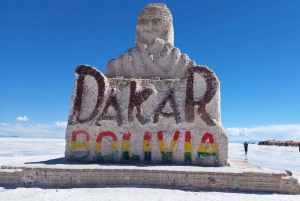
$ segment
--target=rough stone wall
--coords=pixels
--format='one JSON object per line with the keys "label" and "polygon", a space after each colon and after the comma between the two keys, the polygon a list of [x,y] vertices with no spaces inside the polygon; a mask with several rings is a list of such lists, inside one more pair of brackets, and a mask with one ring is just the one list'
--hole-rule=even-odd
{"label": "rough stone wall", "polygon": [[20,185],[20,177],[22,170],[23,169],[0,169],[0,186],[16,186]]}
{"label": "rough stone wall", "polygon": [[[101,169],[97,168],[93,169],[55,168],[51,167],[47,168],[32,168],[18,167],[18,170],[10,169],[0,170],[0,186],[20,186],[31,187],[35,186],[58,187],[103,186],[111,185],[116,186],[130,185],[172,188],[189,189],[200,190],[198,189],[213,190],[253,191],[260,192],[271,192],[295,194],[300,194],[300,186],[296,178],[290,177],[283,173],[244,172],[228,172],[216,171],[212,172],[190,171],[159,170],[143,169]],[[12,168],[10,167],[1,167],[4,168]]]}

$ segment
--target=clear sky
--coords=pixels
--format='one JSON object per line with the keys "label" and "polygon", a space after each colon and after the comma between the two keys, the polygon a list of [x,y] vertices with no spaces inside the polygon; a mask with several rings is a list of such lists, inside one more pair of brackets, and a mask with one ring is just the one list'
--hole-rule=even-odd
{"label": "clear sky", "polygon": [[[184,1],[169,0],[159,2],[165,3],[172,13],[174,22],[175,45],[199,65],[205,64],[215,72],[221,83],[221,104],[222,124],[227,131],[231,140],[262,140],[273,139],[300,140],[300,1],[263,0],[242,1],[238,0],[194,1]],[[141,0],[131,1],[92,1],[26,0],[0,0],[0,136],[13,135],[28,137],[63,137],[71,103],[71,97],[74,85],[74,69],[80,64],[90,64],[105,74],[107,62],[111,59],[123,54],[134,45],[137,18],[142,8],[151,2]]]}

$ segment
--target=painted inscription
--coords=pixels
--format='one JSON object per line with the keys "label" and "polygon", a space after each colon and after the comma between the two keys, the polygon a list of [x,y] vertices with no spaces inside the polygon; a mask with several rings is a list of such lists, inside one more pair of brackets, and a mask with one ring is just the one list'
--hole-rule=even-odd
{"label": "painted inscription", "polygon": [[191,154],[192,150],[191,137],[191,133],[190,131],[186,131],[185,134],[184,150],[184,162],[187,163],[191,163],[192,159]]}
{"label": "painted inscription", "polygon": [[144,157],[144,161],[151,161],[152,144],[151,140],[152,138],[152,134],[149,132],[145,132],[144,137],[143,145]]}
{"label": "painted inscription", "polygon": [[130,156],[130,142],[131,134],[129,133],[125,133],[123,134],[122,147],[122,152],[123,150],[122,154],[123,160],[128,161],[140,161],[140,156],[136,155],[134,155]]}
{"label": "painted inscription", "polygon": [[160,132],[157,132],[157,136],[159,145],[159,147],[162,157],[162,161],[167,162],[172,162],[174,148],[176,144],[179,137],[180,133],[179,131],[175,131],[173,138],[169,146],[170,147],[165,147],[165,145],[164,136],[162,131],[158,131]]}
{"label": "painted inscription", "polygon": [[[102,132],[97,136],[95,146],[95,157],[97,162],[113,162],[118,161],[119,155],[119,142],[116,134],[110,131]],[[90,144],[91,144],[89,136],[91,136],[87,132],[82,130],[78,130],[73,132],[72,139],[72,152],[75,152],[70,156],[69,160],[74,161],[85,161],[90,153]],[[217,146],[214,142],[213,135],[209,133],[205,133],[202,138],[200,143],[198,147],[198,150],[195,162],[199,162],[201,165],[201,161],[206,157],[212,157],[214,166],[218,164]],[[182,144],[177,145],[177,142],[180,136],[180,131],[175,131],[173,135],[173,139],[167,147],[164,139],[164,135],[163,131],[157,131],[157,142],[159,150],[161,154],[161,161],[167,163],[171,163],[173,158],[173,153],[176,148],[179,149],[181,148]],[[141,160],[141,157],[138,155],[130,155],[131,139],[131,133],[124,133],[122,137],[122,153],[121,157],[123,161],[134,161],[136,162]],[[143,160],[146,162],[152,162],[152,134],[149,132],[145,132],[143,139],[143,149],[144,155]],[[184,149],[184,163],[192,163],[192,140],[190,131],[186,131],[184,136],[185,140],[183,145]],[[112,150],[110,154],[104,155],[101,152],[103,145],[103,139],[108,137]],[[77,136],[81,134],[85,136],[85,141],[81,142],[77,142]],[[74,153],[79,150],[80,148],[85,152],[80,155]]]}
{"label": "painted inscription", "polygon": [[[118,139],[114,132],[107,131],[99,134],[96,140],[95,150],[95,154],[96,160],[101,162],[106,161],[111,162],[115,161],[118,157],[119,152],[119,148]],[[104,137],[108,137],[111,138],[112,142],[111,141],[111,146],[113,150],[113,152],[107,155],[103,155],[101,152],[102,148],[102,140]]]}
{"label": "painted inscription", "polygon": [[[216,124],[208,114],[206,110],[206,106],[212,99],[215,95],[218,88],[218,84],[217,79],[210,69],[199,67],[201,68],[195,67],[193,67],[188,70],[188,76],[186,89],[185,110],[185,117],[187,122],[194,122],[195,117],[194,110],[195,105],[198,105],[198,113],[204,122],[209,126],[215,126]],[[207,88],[203,97],[201,100],[197,101],[194,100],[194,89],[193,91],[194,83],[194,74],[196,73],[201,74],[201,76],[205,79],[207,87]]]}
{"label": "painted inscription", "polygon": [[201,140],[201,142],[198,148],[197,161],[202,162],[202,160],[211,158],[213,162],[213,164],[217,164],[218,158],[218,152],[217,147],[214,141],[213,135],[209,133],[205,133]]}
{"label": "painted inscription", "polygon": [[[72,132],[71,141],[71,151],[70,160],[73,161],[79,161],[77,162],[86,161],[90,154],[89,146],[90,136],[86,131],[82,130],[77,130],[79,131],[74,131]],[[78,141],[77,138],[80,135],[84,135],[85,138],[84,141]]]}
{"label": "painted inscription", "polygon": [[210,166],[227,165],[228,149],[228,138],[220,122],[219,99],[219,83],[212,70],[204,66],[191,67],[187,71],[187,76],[181,79],[137,79],[107,78],[99,71],[93,67],[85,65],[80,65],[75,69],[76,77],[66,136],[67,141],[66,152],[67,160],[79,162],[87,161],[100,163],[113,162],[147,162],[151,163],[155,162],[170,163],[201,164]]}
{"label": "painted inscription", "polygon": [[[78,77],[76,84],[77,88],[76,93],[76,97],[74,101],[73,113],[70,115],[69,124],[80,124],[92,121],[99,114],[102,103],[104,106],[103,110],[95,122],[95,125],[101,126],[101,120],[111,120],[116,121],[119,127],[123,125],[123,119],[120,108],[120,104],[117,100],[117,91],[112,86],[108,99],[103,103],[103,98],[106,86],[105,81],[107,78],[101,73],[92,67],[85,65],[79,65],[76,70]],[[185,116],[185,121],[190,123],[194,122],[195,117],[194,110],[196,104],[198,107],[198,114],[205,123],[209,126],[215,126],[216,124],[207,112],[206,110],[206,106],[212,99],[215,95],[218,87],[218,83],[217,79],[212,71],[206,67],[200,66],[188,68],[185,101],[185,108],[184,112]],[[130,81],[130,94],[128,102],[128,122],[130,123],[134,120],[133,113],[135,106],[137,110],[136,117],[142,125],[150,122],[142,114],[141,104],[149,98],[154,90],[150,88],[146,88],[142,91],[136,92],[137,84],[135,81]],[[176,124],[182,122],[181,114],[178,108],[178,103],[176,103],[174,89],[170,88],[165,94],[165,96],[156,109],[154,109],[153,123],[157,123],[160,116],[167,117],[174,117]],[[84,79],[86,76],[90,76],[94,77],[98,85],[98,92],[97,101],[91,115],[85,119],[80,119],[80,115],[82,111],[82,96],[84,88]],[[207,87],[204,95],[201,100],[195,101],[194,98],[194,74],[196,73],[201,74],[205,80]],[[109,106],[112,106],[116,114],[114,117],[106,116]],[[173,111],[168,113],[162,111],[167,103],[169,103]]]}

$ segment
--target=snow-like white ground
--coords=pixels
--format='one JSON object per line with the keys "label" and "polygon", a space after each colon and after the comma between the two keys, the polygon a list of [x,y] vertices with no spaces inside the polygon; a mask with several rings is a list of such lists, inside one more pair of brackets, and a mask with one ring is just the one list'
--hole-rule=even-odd
{"label": "snow-like white ground", "polygon": [[248,154],[245,156],[244,151],[243,144],[235,143],[229,143],[229,158],[231,158],[257,165],[262,168],[265,169],[277,170],[278,171],[283,172],[286,170],[292,171],[294,177],[300,181],[300,156],[299,147],[272,146],[261,145],[253,144],[249,144],[248,149]]}
{"label": "snow-like white ground", "polygon": [[[172,189],[149,188],[133,187],[117,187],[95,188],[80,188],[58,189],[34,188],[8,188],[0,187],[0,200],[61,200],[65,201],[70,200],[87,200],[91,201],[96,200],[163,200],[167,201],[186,200],[241,200],[245,201],[250,200],[270,200],[274,201],[281,200],[300,200],[300,195],[287,195],[275,194],[255,193],[225,192],[203,191],[188,191]],[[62,158],[64,155],[65,143],[65,139],[44,139],[0,138],[0,166],[8,164],[17,164],[25,162],[39,161]],[[298,147],[284,147],[249,145],[249,153],[245,155],[242,144],[234,143],[229,143],[229,158],[236,159],[257,165],[264,169],[271,169],[280,171],[291,170],[296,178],[300,179],[300,153]]]}

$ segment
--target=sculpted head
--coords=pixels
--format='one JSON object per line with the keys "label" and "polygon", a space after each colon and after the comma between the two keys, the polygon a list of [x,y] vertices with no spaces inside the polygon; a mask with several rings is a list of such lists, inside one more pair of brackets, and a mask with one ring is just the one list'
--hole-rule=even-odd
{"label": "sculpted head", "polygon": [[174,37],[173,20],[172,15],[170,11],[166,6],[165,4],[148,4],[141,12],[139,15],[137,24],[136,29],[137,27],[135,43],[136,42],[148,44],[151,44],[155,38],[159,38],[164,40],[167,44],[167,42],[174,46]]}
{"label": "sculpted head", "polygon": [[172,14],[165,4],[149,4],[144,8],[143,8],[138,17],[138,21],[136,27],[135,46],[127,51],[124,55],[112,60],[108,63],[106,75],[109,77],[121,76],[125,78],[134,78],[139,77],[145,79],[156,77],[163,79],[180,78],[186,77],[187,69],[197,65],[185,54],[181,54],[180,50],[174,46],[174,34]]}

